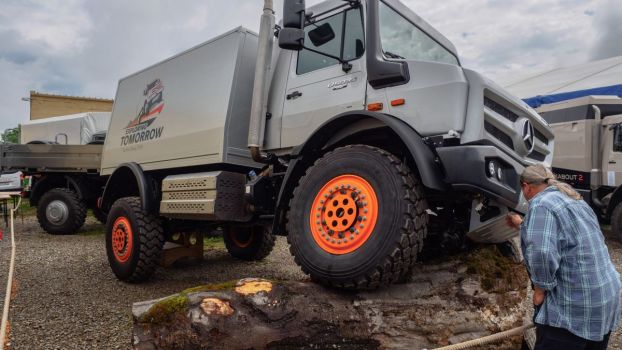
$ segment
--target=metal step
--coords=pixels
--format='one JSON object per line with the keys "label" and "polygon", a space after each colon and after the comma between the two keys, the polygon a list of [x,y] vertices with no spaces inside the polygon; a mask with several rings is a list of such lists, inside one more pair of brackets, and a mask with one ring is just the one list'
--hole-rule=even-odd
{"label": "metal step", "polygon": [[208,172],[167,176],[162,182],[162,200],[160,204],[160,214],[166,217],[184,219],[220,221],[248,221],[252,215],[247,211],[247,204],[245,200],[245,190],[246,178],[244,174],[222,171]]}

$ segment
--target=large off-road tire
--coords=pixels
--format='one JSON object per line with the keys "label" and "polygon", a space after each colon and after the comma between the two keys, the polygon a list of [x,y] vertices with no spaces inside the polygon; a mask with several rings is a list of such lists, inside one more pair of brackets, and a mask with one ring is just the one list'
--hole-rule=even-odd
{"label": "large off-road tire", "polygon": [[619,203],[614,209],[613,211],[610,219],[611,223],[611,228],[613,233],[618,240],[622,242],[622,203]]}
{"label": "large off-road tire", "polygon": [[298,265],[317,282],[336,287],[352,289],[371,289],[395,282],[405,276],[415,262],[427,232],[427,203],[423,195],[423,188],[417,176],[395,156],[378,148],[362,145],[354,145],[339,148],[325,155],[309,168],[295,190],[290,205],[287,227],[290,249]]}
{"label": "large off-road tire", "polygon": [[224,242],[227,249],[230,255],[236,258],[249,261],[260,260],[268,256],[274,247],[275,241],[275,237],[266,227],[259,225],[247,227],[230,225],[226,227],[223,232]]}
{"label": "large off-road tire", "polygon": [[39,201],[37,207],[37,218],[40,225],[46,232],[54,235],[69,234],[74,234],[81,228],[85,221],[86,215],[86,205],[73,190],[65,188],[54,188],[43,195]]}
{"label": "large off-road tire", "polygon": [[112,270],[118,279],[128,282],[141,282],[147,280],[153,273],[161,258],[165,237],[161,220],[157,216],[143,212],[139,197],[126,197],[116,200],[109,213],[106,228],[106,247],[108,260]]}

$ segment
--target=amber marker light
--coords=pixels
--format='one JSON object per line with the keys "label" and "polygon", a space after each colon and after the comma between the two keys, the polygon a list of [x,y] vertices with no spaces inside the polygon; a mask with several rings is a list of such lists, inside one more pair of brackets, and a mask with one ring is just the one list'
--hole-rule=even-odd
{"label": "amber marker light", "polygon": [[391,106],[400,106],[405,104],[405,99],[401,98],[402,99],[396,99],[391,101]]}
{"label": "amber marker light", "polygon": [[368,104],[368,109],[370,111],[379,111],[383,109],[383,103],[372,103]]}

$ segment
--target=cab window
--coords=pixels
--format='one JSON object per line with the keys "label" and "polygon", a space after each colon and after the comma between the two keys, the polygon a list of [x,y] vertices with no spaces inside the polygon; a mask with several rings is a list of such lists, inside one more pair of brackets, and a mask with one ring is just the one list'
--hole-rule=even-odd
{"label": "cab window", "polygon": [[386,58],[393,59],[405,59],[436,62],[455,65],[459,65],[458,59],[448,50],[442,46],[424,32],[383,2],[380,2],[379,9],[380,33],[383,52]]}
{"label": "cab window", "polygon": [[[318,51],[340,58],[345,61],[350,61],[361,57],[364,52],[364,33],[361,8],[357,9],[352,9],[315,22],[310,24],[305,27],[305,46]],[[298,53],[297,74],[300,75],[331,66],[339,64],[338,60],[304,49]],[[320,44],[314,46],[314,40],[310,36],[315,38],[319,36],[324,38]]]}

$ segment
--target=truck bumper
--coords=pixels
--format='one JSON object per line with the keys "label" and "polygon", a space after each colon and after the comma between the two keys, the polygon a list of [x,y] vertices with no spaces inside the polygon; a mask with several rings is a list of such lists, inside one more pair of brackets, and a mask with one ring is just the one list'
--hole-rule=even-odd
{"label": "truck bumper", "polygon": [[473,145],[469,146],[443,147],[436,149],[446,173],[445,181],[457,190],[462,190],[482,192],[492,197],[499,202],[513,208],[519,204],[521,191],[519,181],[520,175],[524,169],[524,165],[518,162],[494,146]]}

